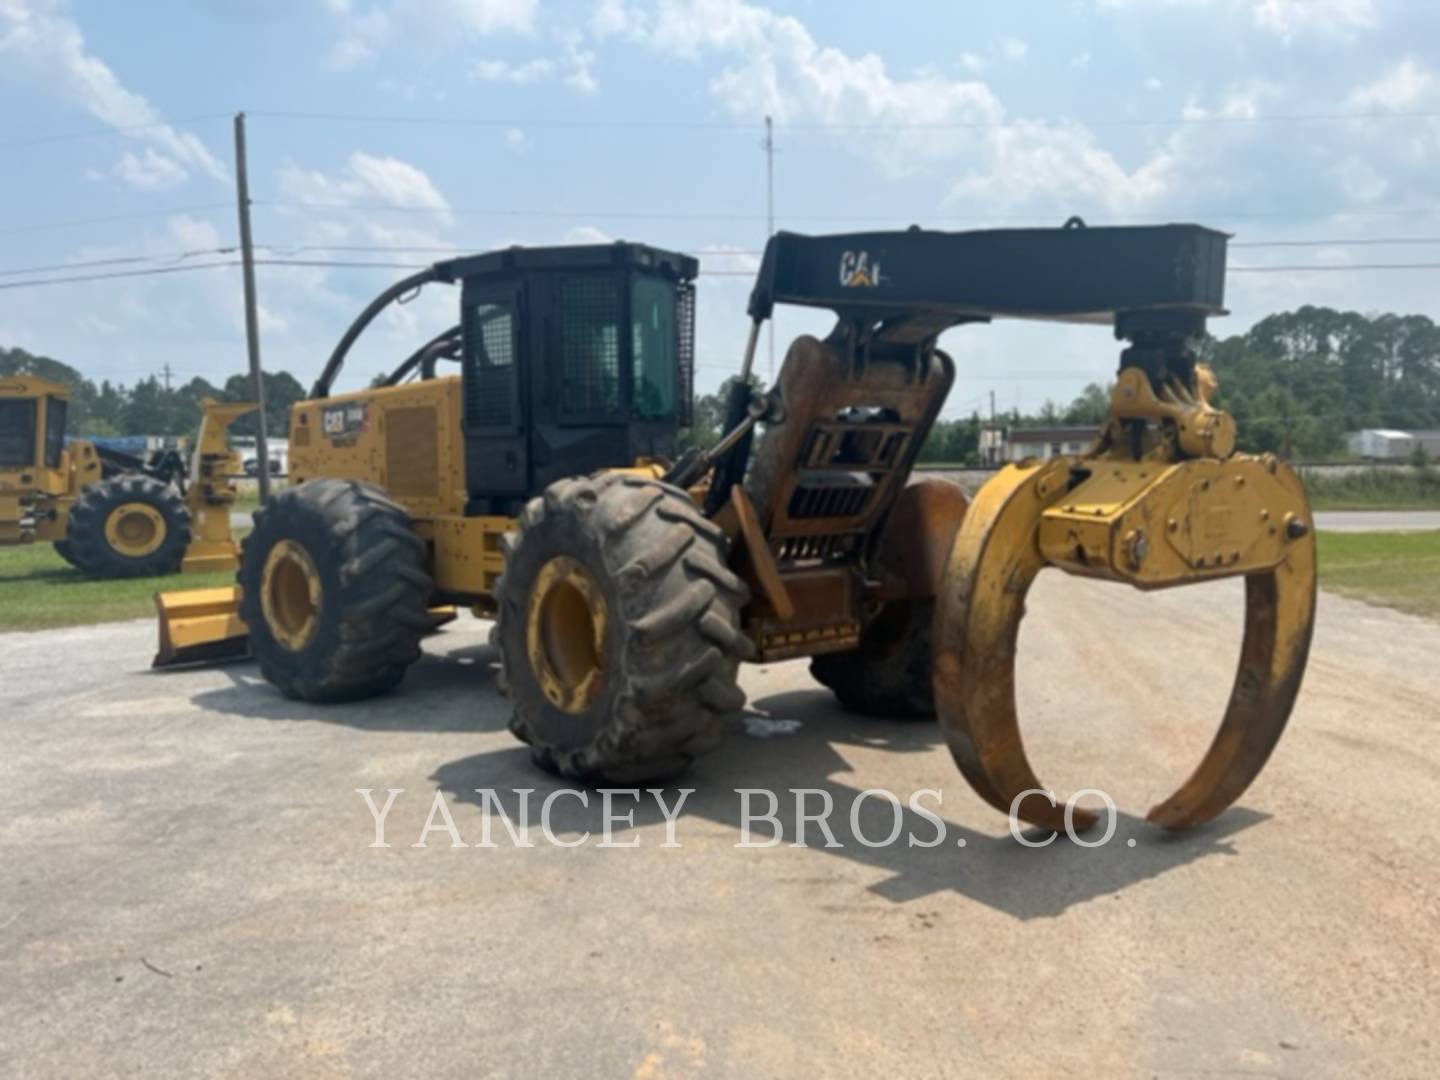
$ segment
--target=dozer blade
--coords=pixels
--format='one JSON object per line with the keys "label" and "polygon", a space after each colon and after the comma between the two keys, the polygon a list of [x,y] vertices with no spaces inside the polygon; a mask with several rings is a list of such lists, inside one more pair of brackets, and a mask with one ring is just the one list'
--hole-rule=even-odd
{"label": "dozer blade", "polygon": [[159,648],[151,666],[157,668],[240,659],[250,655],[248,630],[238,614],[240,591],[236,585],[216,588],[172,591],[157,593],[155,599],[159,623]]}
{"label": "dozer blade", "polygon": [[[1239,456],[1225,460],[1192,460],[1172,464],[1071,458],[1007,467],[980,489],[956,538],[937,605],[935,675],[937,710],[953,755],[972,788],[992,806],[1032,824],[1058,831],[1064,827],[1064,800],[1054,806],[1027,759],[1019,729],[1015,695],[1015,651],[1027,593],[1038,572],[1048,566],[1152,589],[1244,574],[1247,615],[1240,660],[1228,707],[1215,739],[1197,769],[1174,794],[1149,811],[1148,820],[1168,829],[1187,829],[1212,819],[1234,802],[1260,773],[1285,728],[1305,669],[1315,612],[1315,554],[1309,509],[1294,472],[1272,459]],[[1096,815],[1076,807],[1072,824],[1081,830],[1094,823]]]}

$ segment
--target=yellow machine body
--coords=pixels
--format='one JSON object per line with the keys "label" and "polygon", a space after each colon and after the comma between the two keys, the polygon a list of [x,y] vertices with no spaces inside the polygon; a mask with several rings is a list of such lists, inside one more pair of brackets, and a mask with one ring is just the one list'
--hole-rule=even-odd
{"label": "yellow machine body", "polygon": [[464,599],[482,614],[488,613],[492,589],[504,566],[499,537],[515,528],[515,519],[499,516],[465,516],[464,442],[461,421],[461,383],[459,377],[447,376],[296,403],[291,412],[289,472],[292,485],[322,477],[352,479],[375,485],[408,510],[419,534],[432,546],[433,575],[438,591]]}
{"label": "yellow machine body", "polygon": [[12,413],[0,437],[4,444],[0,457],[0,546],[64,539],[69,511],[83,487],[102,478],[101,462],[92,444],[80,440],[65,444],[65,415],[70,399],[69,387],[34,376],[14,376],[0,379],[0,407]]}
{"label": "yellow machine body", "polygon": [[230,512],[236,497],[233,479],[242,472],[241,456],[230,449],[226,436],[227,428],[233,421],[255,409],[255,403],[229,403],[207,398],[202,401],[202,420],[191,465],[185,500],[191,515],[191,538],[182,563],[182,572],[216,572],[237,569],[239,553],[231,532]]}

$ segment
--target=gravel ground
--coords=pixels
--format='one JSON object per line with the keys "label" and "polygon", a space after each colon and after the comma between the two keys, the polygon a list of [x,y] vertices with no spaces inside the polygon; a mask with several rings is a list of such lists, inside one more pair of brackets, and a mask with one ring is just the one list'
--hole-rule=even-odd
{"label": "gravel ground", "polygon": [[[1430,1076],[1437,1058],[1433,1025],[1440,970],[1440,866],[1435,825],[1440,804],[1440,625],[1323,594],[1311,669],[1289,732],[1257,785],[1212,826],[1181,836],[1159,835],[1139,818],[1197,762],[1219,717],[1238,649],[1240,591],[1233,582],[1153,595],[1052,575],[1041,577],[1021,639],[1020,692],[1032,760],[1055,788],[1102,787],[1121,807],[1114,838],[1103,847],[1023,847],[961,781],[933,723],[867,721],[840,711],[797,662],[745,671],[752,707],[727,744],[684,778],[693,792],[675,820],[676,848],[665,848],[666,820],[650,798],[613,836],[638,848],[600,848],[600,799],[557,801],[553,832],[579,845],[520,847],[496,824],[496,847],[453,848],[439,818],[425,848],[414,847],[439,792],[464,843],[482,840],[481,789],[496,789],[513,815],[523,787],[537,800],[558,788],[508,735],[483,624],[466,618],[434,638],[400,694],[351,707],[317,708],[280,699],[248,663],[191,672],[149,673],[154,628],[144,623],[0,636],[0,1075],[17,1077],[204,1076],[877,1076]],[[816,788],[834,799],[835,849],[818,845],[743,849],[740,788]],[[934,825],[907,810],[899,845],[862,847],[848,813],[860,790],[941,791],[945,843],[926,849]],[[386,820],[389,848],[371,848],[375,825],[356,788],[402,788]],[[887,832],[891,814],[872,799],[859,822],[870,839]],[[789,793],[780,816],[788,842],[798,831]]]}

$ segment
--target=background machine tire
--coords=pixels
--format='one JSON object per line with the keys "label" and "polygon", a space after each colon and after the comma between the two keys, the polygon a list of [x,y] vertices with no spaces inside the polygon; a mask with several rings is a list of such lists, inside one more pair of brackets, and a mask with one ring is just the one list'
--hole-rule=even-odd
{"label": "background machine tire", "polygon": [[726,568],[726,539],[719,528],[705,519],[682,489],[633,475],[614,473],[558,482],[525,507],[518,534],[508,535],[505,571],[497,586],[498,617],[491,641],[500,647],[503,678],[514,707],[510,730],[531,746],[536,763],[555,774],[588,782],[637,782],[671,777],[721,741],[727,717],[739,711],[745,700],[737,681],[738,664],[753,648],[740,629],[739,611],[749,597],[745,584]]}
{"label": "background machine tire", "polygon": [[432,628],[428,605],[433,586],[426,569],[426,543],[413,532],[407,512],[373,486],[353,481],[318,479],[280,492],[254,513],[254,530],[245,538],[238,580],[242,593],[240,613],[250,632],[251,648],[266,678],[289,697],[314,702],[357,700],[385,692],[400,683],[407,667],[420,656],[420,639]]}
{"label": "background machine tire", "polygon": [[931,627],[935,608],[934,598],[894,601],[885,605],[863,628],[859,647],[845,652],[820,655],[812,659],[810,669],[814,678],[831,690],[846,709],[868,715],[904,718],[934,717],[936,711],[932,678],[933,665]]}
{"label": "background machine tire", "polygon": [[179,570],[191,537],[191,516],[176,488],[143,474],[130,473],[87,486],[69,512],[65,539],[55,545],[61,556],[81,570],[96,577],[115,578],[168,575]]}
{"label": "background machine tire", "polygon": [[55,552],[70,565],[79,568],[72,550],[66,540],[56,540],[52,546]]}

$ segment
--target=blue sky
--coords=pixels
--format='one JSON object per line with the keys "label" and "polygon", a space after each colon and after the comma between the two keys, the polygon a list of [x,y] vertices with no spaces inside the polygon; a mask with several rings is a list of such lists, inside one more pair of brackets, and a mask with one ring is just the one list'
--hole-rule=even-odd
{"label": "blue sky", "polygon": [[[1234,231],[1237,243],[1330,240],[1316,247],[1232,249],[1231,267],[1436,262],[1440,245],[1354,246],[1354,240],[1440,237],[1440,6],[1394,0],[1074,0],[1028,4],[756,2],[713,0],[0,0],[0,284],[36,277],[7,270],[139,257],[92,273],[227,259],[201,253],[235,243],[229,112],[247,109],[256,236],[265,258],[430,262],[449,250],[622,237],[698,252],[711,275],[701,278],[700,388],[712,388],[738,363],[748,279],[765,236],[762,117],[776,117],[777,224],[799,231],[1059,223],[1072,213],[1103,223],[1193,220]],[[219,269],[0,292],[0,343],[53,354],[94,376],[129,382],[162,369],[222,378],[245,363],[237,270]],[[1103,330],[1010,324],[953,331],[944,340],[962,367],[947,413],[968,412],[993,389],[1001,408],[1065,401],[1114,370],[1116,347]],[[262,266],[264,361],[308,380],[360,306],[404,270]],[[1304,302],[1439,315],[1440,271],[1233,272],[1222,334]],[[454,318],[454,293],[435,288],[368,334],[347,385],[359,385]],[[779,349],[793,332],[825,328],[817,315],[786,313],[778,322]]]}

